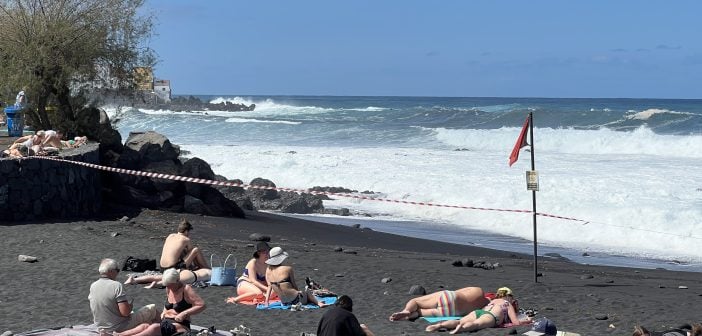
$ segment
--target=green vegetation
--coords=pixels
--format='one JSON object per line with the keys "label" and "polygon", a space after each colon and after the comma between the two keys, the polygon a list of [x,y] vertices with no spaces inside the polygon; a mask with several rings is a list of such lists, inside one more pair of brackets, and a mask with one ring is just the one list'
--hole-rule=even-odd
{"label": "green vegetation", "polygon": [[153,16],[142,8],[145,0],[0,0],[0,99],[13,104],[15,94],[25,86],[30,106],[24,110],[28,123],[37,129],[60,129],[69,134],[83,134],[96,136],[99,111],[93,107],[102,91],[128,91],[134,88],[136,67],[151,66],[155,63],[154,52],[145,45],[152,33]]}

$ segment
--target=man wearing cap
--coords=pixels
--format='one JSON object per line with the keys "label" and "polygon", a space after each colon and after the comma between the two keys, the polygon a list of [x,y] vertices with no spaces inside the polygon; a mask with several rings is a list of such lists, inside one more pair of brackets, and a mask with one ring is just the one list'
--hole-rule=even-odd
{"label": "man wearing cap", "polygon": [[151,304],[143,307],[136,312],[132,312],[133,306],[126,293],[122,284],[115,280],[119,272],[119,268],[116,261],[112,259],[103,259],[100,264],[99,268],[100,278],[91,284],[88,298],[90,302],[90,306],[94,321],[101,333],[108,333],[125,331],[143,323],[155,322],[159,320],[159,312],[155,305]]}

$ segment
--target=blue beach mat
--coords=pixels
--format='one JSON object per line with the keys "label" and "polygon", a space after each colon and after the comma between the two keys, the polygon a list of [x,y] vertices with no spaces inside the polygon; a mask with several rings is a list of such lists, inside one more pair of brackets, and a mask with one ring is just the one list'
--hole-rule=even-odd
{"label": "blue beach mat", "polygon": [[427,317],[422,317],[422,319],[423,319],[430,323],[437,323],[442,321],[455,320],[459,320],[463,317],[461,316],[431,316]]}
{"label": "blue beach mat", "polygon": [[[263,304],[258,304],[256,307],[257,310],[290,310],[291,305],[287,304],[283,304],[283,303],[279,301],[274,301],[276,302],[271,302],[267,307]],[[323,297],[315,296],[318,301],[329,305],[336,303],[337,297]],[[303,309],[317,309],[321,307],[311,304],[303,305],[302,306]]]}

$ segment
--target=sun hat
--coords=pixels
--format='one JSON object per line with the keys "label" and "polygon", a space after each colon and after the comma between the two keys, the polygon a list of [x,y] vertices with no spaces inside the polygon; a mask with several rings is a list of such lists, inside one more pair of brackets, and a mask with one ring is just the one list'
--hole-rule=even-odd
{"label": "sun hat", "polygon": [[550,320],[546,318],[540,318],[533,323],[531,330],[522,335],[532,336],[553,335],[557,335],[557,329],[554,323]]}
{"label": "sun hat", "polygon": [[254,257],[257,257],[259,251],[268,251],[271,249],[268,243],[264,241],[261,241],[256,244],[254,253],[253,254]]}
{"label": "sun hat", "polygon": [[498,293],[503,292],[504,292],[505,295],[513,295],[513,293],[511,289],[507,287],[502,287],[497,290]]}
{"label": "sun hat", "polygon": [[172,284],[179,282],[180,279],[178,270],[174,268],[166,269],[163,273],[162,279],[162,283],[165,285]]}
{"label": "sun hat", "polygon": [[278,247],[273,247],[269,252],[269,258],[270,259],[266,260],[266,264],[276,266],[281,264],[288,257],[288,253],[282,250],[282,248]]}
{"label": "sun hat", "polygon": [[256,251],[267,251],[271,249],[271,248],[268,243],[264,241],[261,241],[257,243],[255,247],[256,249]]}

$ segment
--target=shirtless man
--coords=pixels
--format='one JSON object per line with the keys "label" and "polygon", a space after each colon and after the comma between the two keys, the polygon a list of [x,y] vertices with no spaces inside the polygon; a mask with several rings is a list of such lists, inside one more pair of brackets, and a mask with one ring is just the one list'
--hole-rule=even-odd
{"label": "shirtless man", "polygon": [[[191,284],[199,280],[208,281],[211,276],[211,268],[208,264],[201,251],[198,247],[194,247],[189,236],[193,228],[188,221],[183,219],[178,227],[178,232],[169,235],[165,240],[160,261],[160,266],[162,270],[173,268],[180,270],[180,282],[184,284]],[[152,288],[161,285],[162,275],[147,275],[136,277],[130,275],[124,284],[140,284],[151,283],[147,288]]]}
{"label": "shirtless man", "polygon": [[178,227],[178,232],[169,235],[166,239],[164,244],[160,261],[161,269],[175,268],[178,269],[191,269],[210,268],[198,247],[194,247],[189,236],[193,228],[191,224],[186,220],[182,220]]}

